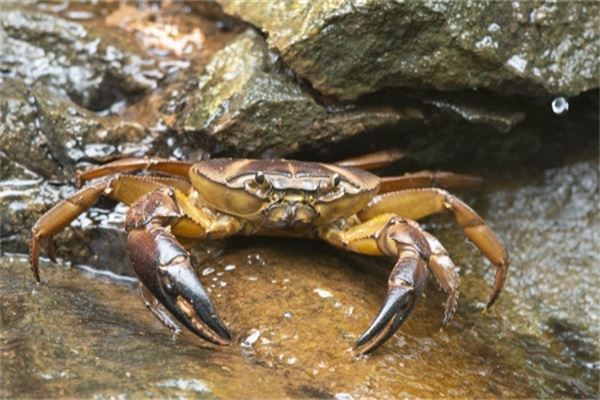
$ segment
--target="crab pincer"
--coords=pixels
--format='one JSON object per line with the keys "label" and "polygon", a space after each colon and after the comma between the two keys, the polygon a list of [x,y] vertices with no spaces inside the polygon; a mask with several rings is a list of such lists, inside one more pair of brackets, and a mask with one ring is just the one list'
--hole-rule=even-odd
{"label": "crab pincer", "polygon": [[358,353],[362,355],[370,353],[379,347],[395,333],[411,313],[425,288],[428,274],[425,262],[418,254],[406,254],[405,256],[401,256],[393,269],[388,282],[388,290],[384,303],[379,312],[369,327],[356,342],[355,346]]}
{"label": "crab pincer", "polygon": [[142,285],[181,323],[197,335],[214,344],[227,345],[231,340],[231,336],[217,315],[214,307],[191,264],[189,254],[170,231],[169,222],[181,216],[170,189],[166,189],[146,195],[133,204],[127,216],[128,248],[131,261],[135,271]]}
{"label": "crab pincer", "polygon": [[396,263],[389,276],[387,294],[383,305],[378,314],[368,328],[361,336],[355,344],[355,351],[361,355],[367,354],[375,350],[394,334],[413,310],[426,285],[428,277],[427,264],[431,254],[431,249],[423,233],[417,225],[398,217],[391,217],[379,231],[373,236],[381,252],[390,256],[398,257]]}

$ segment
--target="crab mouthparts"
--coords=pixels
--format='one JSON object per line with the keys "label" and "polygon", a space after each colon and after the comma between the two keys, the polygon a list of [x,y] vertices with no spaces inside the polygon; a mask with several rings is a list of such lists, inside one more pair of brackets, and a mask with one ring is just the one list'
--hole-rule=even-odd
{"label": "crab mouthparts", "polygon": [[316,218],[317,214],[312,206],[304,203],[288,202],[284,201],[273,205],[266,209],[264,222],[265,227],[288,228],[300,226],[304,227],[311,224]]}

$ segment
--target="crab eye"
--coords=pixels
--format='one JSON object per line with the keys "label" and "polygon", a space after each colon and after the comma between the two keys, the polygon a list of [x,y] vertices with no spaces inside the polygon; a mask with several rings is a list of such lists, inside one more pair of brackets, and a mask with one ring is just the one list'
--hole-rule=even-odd
{"label": "crab eye", "polygon": [[267,179],[263,172],[258,172],[244,182],[244,189],[248,192],[263,199],[267,197],[272,187],[269,179]]}
{"label": "crab eye", "polygon": [[340,175],[336,173],[332,175],[330,179],[321,181],[319,185],[319,189],[321,193],[326,194],[324,193],[329,193],[338,187],[341,181]]}
{"label": "crab eye", "polygon": [[334,187],[340,184],[341,179],[339,174],[335,173],[332,177],[333,188]]}

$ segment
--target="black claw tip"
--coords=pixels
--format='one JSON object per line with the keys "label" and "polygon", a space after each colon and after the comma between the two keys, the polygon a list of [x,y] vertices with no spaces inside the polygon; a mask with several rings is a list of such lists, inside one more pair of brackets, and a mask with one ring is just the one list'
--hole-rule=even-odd
{"label": "black claw tip", "polygon": [[390,290],[380,311],[369,327],[358,340],[355,345],[361,355],[367,354],[375,350],[394,334],[411,312],[415,305],[418,297],[411,288],[402,287]]}
{"label": "black claw tip", "polygon": [[163,290],[168,301],[174,308],[169,310],[183,323],[191,330],[198,335],[216,344],[224,345],[231,340],[231,335],[217,316],[215,309],[209,297],[192,268],[185,262],[178,265],[172,265],[168,267],[166,274],[162,273]]}

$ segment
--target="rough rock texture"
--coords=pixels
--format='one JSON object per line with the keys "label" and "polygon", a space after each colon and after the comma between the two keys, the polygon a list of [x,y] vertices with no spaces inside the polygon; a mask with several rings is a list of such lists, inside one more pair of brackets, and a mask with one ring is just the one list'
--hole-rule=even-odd
{"label": "rough rock texture", "polygon": [[[43,87],[29,88],[20,80],[5,79],[0,85],[0,177],[0,228],[3,251],[25,251],[29,234],[28,229],[42,213],[75,189],[71,186],[57,186],[56,182],[74,181],[75,169],[91,162],[98,163],[115,157],[132,156],[142,156],[147,153],[152,142],[152,136],[142,125],[113,117],[101,117],[74,104],[71,100]],[[110,237],[101,228],[96,236]],[[79,243],[76,239],[70,243]]]}
{"label": "rough rock texture", "polygon": [[237,154],[260,155],[266,151],[272,156],[291,154],[301,146],[311,143],[333,143],[362,132],[385,126],[397,125],[402,121],[421,120],[423,116],[419,110],[414,108],[394,109],[387,108],[367,109],[328,109],[319,103],[289,75],[277,61],[276,57],[269,53],[264,39],[250,28],[240,35],[211,59],[204,72],[188,91],[180,91],[172,94],[171,103],[177,103],[166,108],[182,108],[177,119],[177,128],[186,132],[199,133],[201,138],[217,144],[222,148],[233,149]]}
{"label": "rough rock texture", "polygon": [[[80,162],[105,160],[111,156],[130,154],[132,149],[138,149],[139,156],[143,154],[143,144],[139,143],[147,136],[144,128],[138,124],[125,122],[113,117],[101,117],[78,106],[68,99],[53,92],[44,87],[29,88],[22,81],[5,79],[0,85],[0,91],[3,95],[0,99],[0,151],[9,159],[46,178],[63,178],[72,176],[75,166]],[[133,146],[125,146],[128,141]]]}
{"label": "rough rock texture", "polygon": [[431,88],[442,90],[454,90],[468,88],[483,88],[504,93],[515,93],[536,96],[572,96],[598,86],[600,8],[598,2],[490,1],[463,2],[418,1],[398,2],[341,0],[314,2],[253,2],[221,0],[224,11],[259,27],[267,33],[269,45],[277,50],[296,73],[307,80],[322,93],[348,100],[388,87]]}
{"label": "rough rock texture", "polygon": [[20,78],[28,85],[42,84],[61,93],[67,94],[78,104],[90,109],[101,110],[109,106],[124,96],[137,94],[156,87],[158,80],[164,75],[157,66],[155,61],[147,58],[133,41],[115,32],[97,29],[91,24],[86,25],[50,14],[19,7],[10,3],[0,5],[0,77]]}

